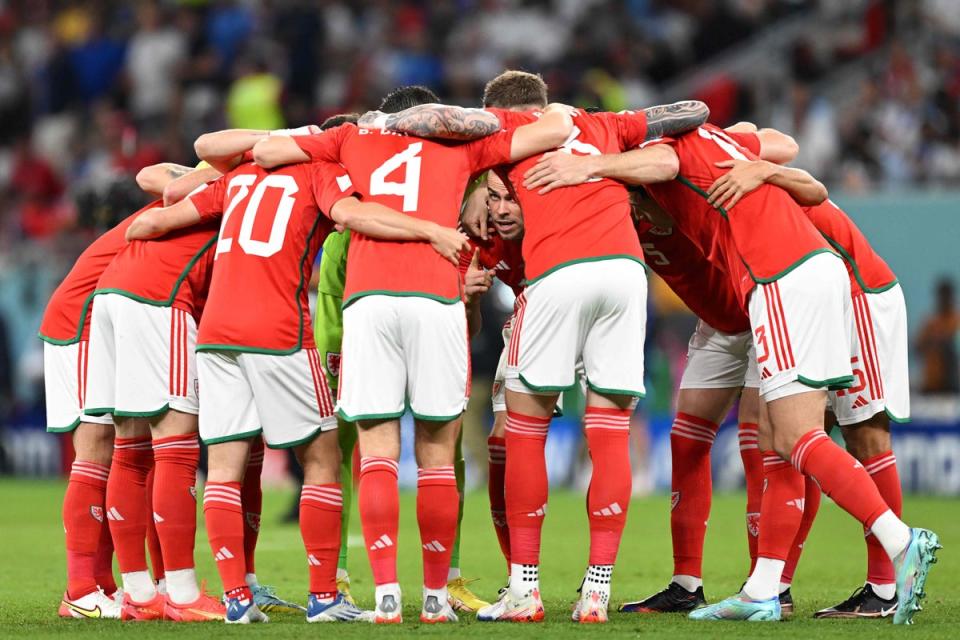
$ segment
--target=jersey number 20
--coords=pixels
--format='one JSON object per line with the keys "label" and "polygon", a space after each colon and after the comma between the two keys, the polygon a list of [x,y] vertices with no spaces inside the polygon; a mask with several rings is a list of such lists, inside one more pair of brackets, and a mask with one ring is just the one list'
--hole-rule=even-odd
{"label": "jersey number 20", "polygon": [[[300,189],[291,175],[271,174],[264,177],[256,186],[244,210],[237,240],[239,245],[246,254],[265,258],[274,255],[281,250],[295,201],[294,196]],[[231,180],[227,187],[227,193],[232,196],[224,212],[215,255],[232,251],[233,239],[225,236],[230,218],[234,211],[250,192],[250,187],[258,180],[256,175],[238,175]],[[260,206],[266,191],[272,187],[282,191],[276,208],[273,212],[274,218],[267,241],[253,239],[252,234],[256,218],[261,212]]]}

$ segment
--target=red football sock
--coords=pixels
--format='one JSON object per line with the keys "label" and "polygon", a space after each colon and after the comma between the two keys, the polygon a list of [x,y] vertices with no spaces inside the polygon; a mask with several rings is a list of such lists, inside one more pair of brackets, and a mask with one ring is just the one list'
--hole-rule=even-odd
{"label": "red football sock", "polygon": [[121,573],[128,573],[147,570],[145,543],[149,515],[146,496],[146,479],[153,462],[150,437],[142,438],[116,438],[112,463],[106,491],[106,513]]}
{"label": "red football sock", "polygon": [[805,477],[804,510],[797,533],[793,541],[781,578],[781,583],[791,584],[798,563],[805,543],[819,509],[822,491],[816,481],[809,477]]}
{"label": "red football sock", "polygon": [[791,461],[794,467],[806,475],[811,476],[818,482],[823,492],[842,508],[867,527],[871,526],[878,517],[890,509],[862,465],[843,449],[835,444],[821,428],[815,428],[808,432],[797,441],[791,454]]}
{"label": "red football sock", "polygon": [[108,525],[104,522],[101,528],[100,540],[97,549],[94,562],[94,568],[97,585],[100,586],[107,595],[112,595],[118,589],[113,572],[113,544]]}
{"label": "red football sock", "polygon": [[336,578],[337,562],[340,550],[342,513],[343,506],[341,485],[337,483],[317,485],[304,485],[301,492],[300,505],[300,529],[307,556],[309,571],[310,592],[320,598],[332,598],[337,594]]}
{"label": "red football sock", "polygon": [[704,539],[711,506],[712,488],[710,453],[719,425],[708,420],[678,411],[670,433],[672,468],[671,488],[672,492],[671,525],[674,560],[674,575],[686,575],[701,577]]}
{"label": "red football sock", "polygon": [[95,591],[98,585],[97,556],[103,531],[109,531],[105,521],[104,503],[109,471],[107,466],[91,462],[74,460],[63,503],[62,515],[65,532],[65,544],[67,555],[67,592],[69,598],[79,598]]}
{"label": "red football sock", "polygon": [[399,516],[398,463],[393,459],[384,457],[364,456],[361,461],[359,478],[358,504],[362,527],[375,584],[380,585],[397,582],[397,539]]}
{"label": "red football sock", "polygon": [[589,565],[614,565],[625,524],[632,488],[632,475],[629,450],[629,429],[632,410],[591,407],[587,406],[584,418],[585,432],[592,464],[592,474],[587,496],[587,507],[590,532],[590,544]]}
{"label": "red football sock", "polygon": [[[884,501],[898,518],[902,515],[902,491],[895,458],[892,451],[888,451],[863,461],[863,466],[872,479]],[[892,562],[882,546],[869,529],[865,529],[868,564],[867,581],[877,585],[895,583],[895,575]]]}
{"label": "red football sock", "polygon": [[156,523],[152,515],[154,513],[153,504],[153,497],[155,474],[156,469],[154,465],[148,474],[146,484],[146,493],[148,514],[151,514],[147,521],[147,543],[154,580],[158,581],[165,577],[162,553],[160,542],[156,527]]}
{"label": "red football sock", "polygon": [[457,488],[454,465],[418,469],[417,517],[421,540],[423,561],[424,587],[431,589],[440,589],[446,587],[451,557],[456,537],[459,509],[459,492]]}
{"label": "red football sock", "polygon": [[739,447],[745,475],[746,503],[746,525],[748,545],[750,557],[750,574],[756,564],[759,530],[759,525],[763,488],[763,457],[760,452],[758,440],[758,425],[753,423],[740,423],[738,430]]}
{"label": "red football sock", "polygon": [[173,571],[193,568],[197,513],[196,496],[196,476],[199,459],[199,443],[197,433],[157,439],[153,441],[154,456],[156,469],[153,502],[154,515],[165,568]]}
{"label": "red football sock", "polygon": [[239,482],[217,483],[207,481],[203,496],[203,506],[209,543],[215,559],[225,593],[247,588],[245,577],[245,563],[243,549],[243,518]]}
{"label": "red football sock", "polygon": [[507,452],[505,471],[505,498],[508,526],[510,531],[511,563],[539,565],[541,533],[548,500],[548,482],[545,458],[545,444],[551,417],[533,417],[508,410],[505,441]]}
{"label": "red football sock", "polygon": [[773,451],[763,451],[763,457],[765,485],[761,507],[760,528],[758,542],[758,557],[786,561],[793,541],[797,533],[804,510],[804,477]]}
{"label": "red football sock", "polygon": [[488,489],[491,516],[500,547],[507,564],[507,569],[509,574],[510,556],[510,543],[509,528],[507,523],[504,484],[506,453],[506,443],[504,438],[489,436],[488,441]]}
{"label": "red football sock", "polygon": [[241,497],[244,513],[244,547],[246,563],[246,573],[255,574],[255,551],[259,533],[263,498],[261,479],[264,457],[264,440],[260,437],[255,437],[252,444],[241,490]]}

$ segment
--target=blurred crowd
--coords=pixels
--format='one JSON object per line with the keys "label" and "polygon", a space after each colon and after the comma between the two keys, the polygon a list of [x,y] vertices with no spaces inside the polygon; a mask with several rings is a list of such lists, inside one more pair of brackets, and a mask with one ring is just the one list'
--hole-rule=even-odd
{"label": "blurred crowd", "polygon": [[[798,163],[835,186],[861,190],[900,185],[960,185],[960,16],[955,0],[401,0],[177,0],[155,1],[67,0],[0,0],[0,361],[13,358],[11,367],[0,366],[0,395],[9,394],[10,378],[34,379],[40,363],[23,356],[51,287],[95,234],[145,201],[131,180],[140,167],[162,161],[193,163],[192,141],[203,131],[226,127],[273,128],[318,122],[330,114],[374,107],[385,92],[401,84],[427,84],[452,103],[476,105],[485,82],[507,66],[542,72],[556,101],[615,110],[683,97],[706,99],[718,124],[753,118],[793,133],[802,147]],[[728,73],[722,63],[787,25],[807,20],[809,26],[785,38],[757,67]],[[687,96],[673,95],[679,84],[706,69]],[[855,85],[839,72],[852,67]]]}

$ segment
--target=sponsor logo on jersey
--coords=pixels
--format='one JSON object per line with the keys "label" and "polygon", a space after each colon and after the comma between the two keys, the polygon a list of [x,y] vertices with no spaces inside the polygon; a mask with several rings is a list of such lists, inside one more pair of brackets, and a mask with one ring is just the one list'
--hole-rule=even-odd
{"label": "sponsor logo on jersey", "polygon": [[260,531],[261,515],[262,514],[250,512],[246,512],[245,515],[246,521],[249,528],[255,531]]}
{"label": "sponsor logo on jersey", "polygon": [[104,521],[104,510],[102,506],[96,505],[90,505],[90,513],[92,517],[96,520],[101,523]]}
{"label": "sponsor logo on jersey", "polygon": [[681,494],[679,491],[671,492],[671,511],[674,510],[679,503],[681,498]]}
{"label": "sponsor logo on jersey", "polygon": [[756,512],[746,513],[746,520],[748,532],[752,537],[757,537],[759,533],[760,513]]}
{"label": "sponsor logo on jersey", "polygon": [[337,352],[326,352],[326,367],[331,376],[338,377],[340,373],[341,361],[341,353]]}

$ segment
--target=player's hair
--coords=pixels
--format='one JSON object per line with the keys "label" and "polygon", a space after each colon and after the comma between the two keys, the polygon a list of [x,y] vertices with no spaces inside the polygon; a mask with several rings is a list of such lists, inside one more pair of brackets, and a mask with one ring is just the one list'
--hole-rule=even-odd
{"label": "player's hair", "polygon": [[386,95],[378,108],[380,112],[389,113],[396,113],[411,107],[424,104],[439,103],[441,99],[430,89],[421,85],[412,85],[395,89]]}
{"label": "player's hair", "polygon": [[548,93],[546,84],[540,75],[518,70],[507,70],[491,80],[485,86],[483,96],[483,106],[506,109],[526,106],[545,107],[548,102]]}
{"label": "player's hair", "polygon": [[344,114],[339,114],[328,117],[319,127],[323,131],[340,126],[347,123],[356,124],[359,118],[359,114],[355,113],[348,113]]}

